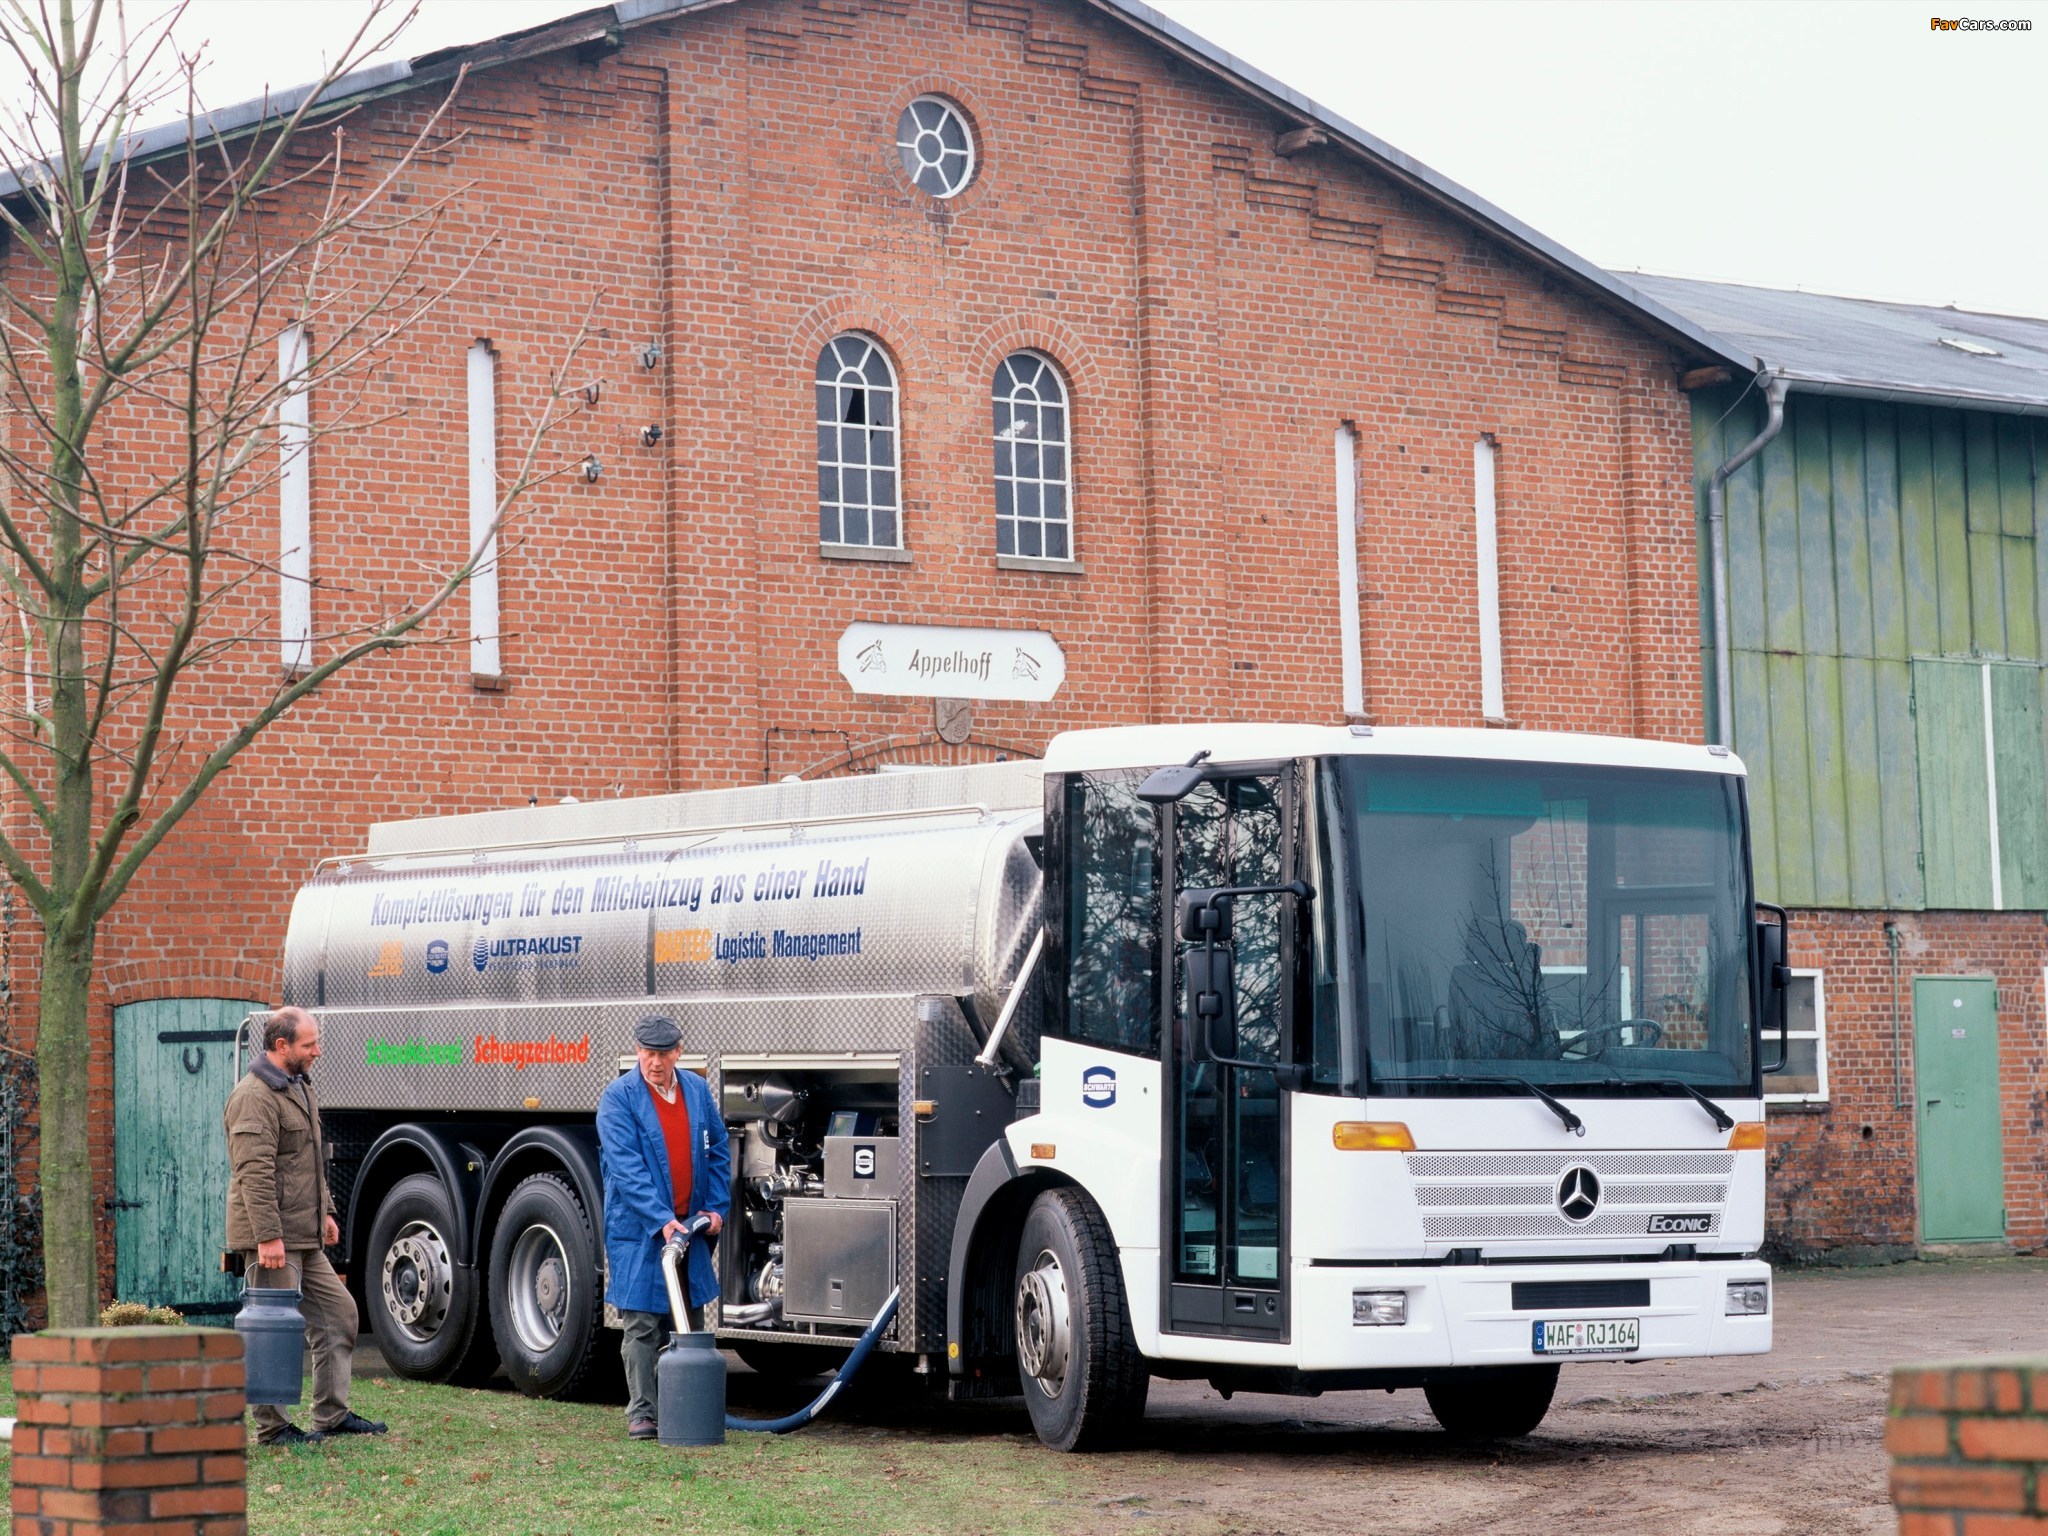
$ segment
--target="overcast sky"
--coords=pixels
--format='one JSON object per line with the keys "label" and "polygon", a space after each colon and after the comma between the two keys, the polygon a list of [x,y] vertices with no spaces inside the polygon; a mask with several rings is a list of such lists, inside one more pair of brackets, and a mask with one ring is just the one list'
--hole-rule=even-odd
{"label": "overcast sky", "polygon": [[[1607,266],[2048,317],[2048,0],[1969,0],[1973,16],[2032,20],[2031,32],[1935,32],[1928,0],[1845,3],[1557,3],[1481,0],[1154,0],[1179,21],[1592,260]],[[359,12],[349,0],[192,0],[181,40],[208,47],[207,95],[217,105],[310,78]],[[429,0],[399,50],[410,55],[591,8],[588,0]]]}

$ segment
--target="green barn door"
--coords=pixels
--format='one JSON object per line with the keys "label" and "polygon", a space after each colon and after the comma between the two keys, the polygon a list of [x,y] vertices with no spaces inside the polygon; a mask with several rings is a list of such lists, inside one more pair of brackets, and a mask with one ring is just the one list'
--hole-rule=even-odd
{"label": "green barn door", "polygon": [[227,1158],[221,1112],[238,1076],[233,1045],[236,1027],[258,1004],[234,1000],[178,999],[132,1004],[115,1009],[115,1189],[116,1293],[118,1299],[173,1306],[202,1316],[233,1311],[238,1285],[219,1271],[226,1208]]}
{"label": "green barn door", "polygon": [[2002,1137],[1995,982],[1987,978],[1921,977],[1914,980],[1913,1000],[1922,1240],[1929,1242],[1996,1241],[2004,1237]]}

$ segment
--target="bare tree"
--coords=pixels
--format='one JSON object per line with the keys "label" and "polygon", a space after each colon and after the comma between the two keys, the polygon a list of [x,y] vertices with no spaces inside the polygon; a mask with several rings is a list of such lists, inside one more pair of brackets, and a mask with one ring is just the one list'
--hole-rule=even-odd
{"label": "bare tree", "polygon": [[[327,605],[354,615],[282,652],[271,594],[296,570],[273,517],[279,476],[320,437],[377,424],[368,383],[379,359],[469,272],[490,238],[448,258],[443,215],[462,187],[428,202],[393,194],[425,161],[448,154],[447,97],[416,132],[355,152],[332,85],[397,34],[411,11],[377,0],[314,88],[230,127],[206,115],[195,91],[196,59],[176,52],[176,9],[131,40],[118,0],[0,0],[0,38],[30,82],[0,141],[14,183],[0,214],[0,604],[0,625],[22,635],[19,670],[0,709],[0,765],[19,811],[0,827],[0,864],[41,920],[38,1045],[45,1280],[52,1326],[90,1324],[99,1298],[88,1132],[89,1001],[98,931],[146,862],[240,752],[336,673],[382,651],[457,639],[432,622],[471,577],[496,561],[501,524],[527,490],[574,466],[544,461],[549,432],[580,400],[564,382],[591,324],[588,314],[533,409],[523,451],[500,480],[495,516],[454,563]],[[137,121],[171,109],[183,138],[140,140]],[[324,402],[318,426],[293,407],[315,388]],[[223,730],[221,705],[253,698]]]}

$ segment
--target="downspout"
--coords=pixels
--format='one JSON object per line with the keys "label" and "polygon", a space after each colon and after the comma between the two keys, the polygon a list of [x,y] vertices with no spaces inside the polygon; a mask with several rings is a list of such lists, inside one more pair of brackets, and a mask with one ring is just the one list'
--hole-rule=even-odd
{"label": "downspout", "polygon": [[1903,1109],[1906,1103],[1903,1089],[1901,1028],[1899,998],[1899,961],[1900,941],[1895,923],[1888,921],[1882,926],[1890,958],[1891,998],[1891,1022],[1894,1087],[1894,1109]]}
{"label": "downspout", "polygon": [[1714,472],[1708,488],[1708,511],[1716,713],[1716,745],[1732,748],[1732,675],[1724,496],[1724,484],[1778,435],[1783,426],[1785,397],[1790,384],[1782,373],[1773,374],[1767,387],[1768,419],[1762,430]]}

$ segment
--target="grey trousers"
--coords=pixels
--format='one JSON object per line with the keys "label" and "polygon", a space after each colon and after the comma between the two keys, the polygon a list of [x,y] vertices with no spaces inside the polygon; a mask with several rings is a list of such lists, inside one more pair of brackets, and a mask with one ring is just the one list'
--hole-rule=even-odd
{"label": "grey trousers", "polygon": [[[358,1308],[323,1250],[288,1251],[289,1264],[297,1267],[302,1293],[299,1308],[306,1321],[306,1337],[311,1360],[312,1392],[312,1429],[324,1432],[350,1415],[349,1396],[353,1350],[359,1327]],[[255,1251],[245,1252],[245,1280],[253,1288],[290,1286],[293,1269],[262,1270]],[[250,1407],[259,1442],[268,1442],[290,1421],[284,1410],[271,1404]]]}
{"label": "grey trousers", "polygon": [[[668,1314],[621,1309],[619,1314],[623,1325],[622,1352],[629,1395],[626,1417],[629,1425],[642,1422],[658,1422],[657,1364],[659,1355],[673,1329],[672,1321]],[[693,1330],[701,1330],[705,1311],[702,1306],[690,1306],[687,1313]]]}

